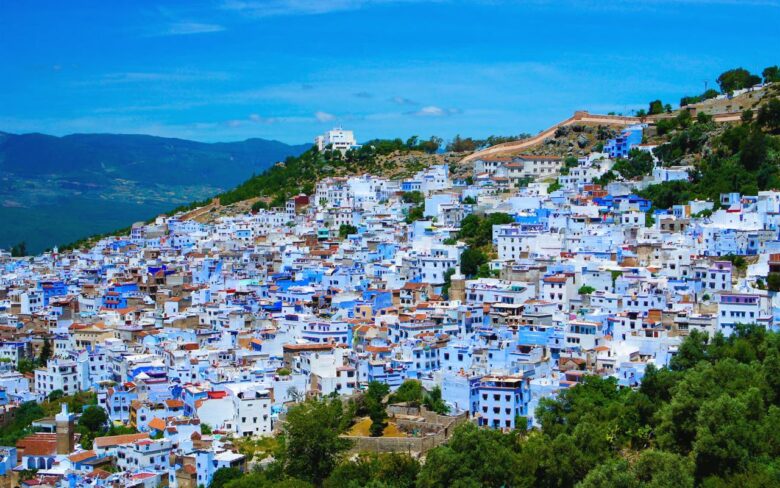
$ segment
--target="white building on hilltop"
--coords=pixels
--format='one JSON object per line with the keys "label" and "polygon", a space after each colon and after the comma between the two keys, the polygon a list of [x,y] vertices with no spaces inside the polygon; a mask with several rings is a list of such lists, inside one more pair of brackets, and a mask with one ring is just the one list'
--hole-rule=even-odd
{"label": "white building on hilltop", "polygon": [[335,128],[315,138],[315,144],[320,152],[329,147],[334,150],[338,150],[345,152],[350,149],[358,147],[353,131],[349,131],[339,128]]}

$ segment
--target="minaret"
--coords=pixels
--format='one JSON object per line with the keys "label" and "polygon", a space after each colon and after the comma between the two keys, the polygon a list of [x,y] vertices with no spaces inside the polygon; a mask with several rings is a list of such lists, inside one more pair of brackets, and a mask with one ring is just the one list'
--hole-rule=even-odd
{"label": "minaret", "polygon": [[67,455],[73,452],[75,448],[74,427],[74,416],[69,414],[67,404],[63,402],[61,405],[61,412],[55,416],[56,430],[56,444],[57,454]]}
{"label": "minaret", "polygon": [[449,293],[449,300],[458,300],[462,302],[465,301],[465,276],[458,271],[451,276],[451,281]]}

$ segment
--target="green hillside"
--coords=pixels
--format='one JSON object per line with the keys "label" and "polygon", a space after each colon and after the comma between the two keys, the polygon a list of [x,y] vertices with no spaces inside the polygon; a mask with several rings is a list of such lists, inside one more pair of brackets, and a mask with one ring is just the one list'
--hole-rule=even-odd
{"label": "green hillside", "polygon": [[228,143],[207,143],[142,135],[78,134],[62,137],[39,134],[17,134],[0,133],[0,222],[0,247],[8,247],[26,241],[28,252],[38,252],[51,246],[83,237],[124,227],[137,220],[145,220],[173,207],[210,196],[233,186],[256,173],[260,173],[276,162],[305,151],[310,145],[291,146],[277,141],[257,139]]}

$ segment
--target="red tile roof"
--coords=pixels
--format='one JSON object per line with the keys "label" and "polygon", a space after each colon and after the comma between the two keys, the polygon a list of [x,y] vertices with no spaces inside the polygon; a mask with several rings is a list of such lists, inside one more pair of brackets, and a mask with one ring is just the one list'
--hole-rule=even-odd
{"label": "red tile roof", "polygon": [[126,444],[129,444],[138,440],[150,438],[149,437],[148,433],[139,433],[135,434],[130,434],[99,437],[94,439],[94,446],[97,448],[102,448]]}

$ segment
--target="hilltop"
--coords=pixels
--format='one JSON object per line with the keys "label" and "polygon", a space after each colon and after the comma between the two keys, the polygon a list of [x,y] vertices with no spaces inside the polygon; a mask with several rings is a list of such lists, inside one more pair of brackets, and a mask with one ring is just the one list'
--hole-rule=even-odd
{"label": "hilltop", "polygon": [[25,241],[27,250],[33,252],[87,235],[114,230],[136,220],[144,220],[177,205],[218,193],[237,184],[253,174],[261,172],[277,161],[304,152],[310,145],[289,145],[276,141],[257,139],[226,143],[205,143],[180,139],[124,134],[77,134],[61,137],[35,133],[29,134],[0,133],[0,220],[6,224],[0,228],[0,247],[9,247]]}
{"label": "hilltop", "polygon": [[[716,199],[718,191],[756,191],[780,186],[775,140],[771,131],[751,130],[748,123],[739,124],[745,116],[751,122],[763,107],[771,107],[780,94],[780,86],[773,66],[765,70],[763,86],[759,77],[739,68],[725,72],[718,79],[722,91],[709,90],[699,96],[683,97],[677,110],[659,100],[650,101],[647,110],[642,109],[629,116],[611,113],[603,115],[580,111],[533,136],[525,134],[514,137],[493,136],[480,140],[456,136],[445,148],[437,136],[423,142],[415,136],[405,142],[400,139],[368,141],[359,148],[342,153],[338,151],[318,151],[314,148],[280,162],[225,192],[209,194],[207,198],[182,205],[166,213],[189,212],[187,216],[207,223],[222,215],[232,215],[262,208],[283,206],[288,198],[301,193],[312,194],[317,181],[327,177],[342,177],[367,173],[390,178],[406,178],[435,164],[447,164],[453,177],[465,179],[473,175],[474,161],[479,157],[521,154],[558,156],[564,158],[579,157],[601,149],[606,141],[618,134],[622,128],[636,124],[647,124],[644,143],[657,145],[661,165],[691,164],[694,169],[691,181],[660,185],[645,190],[644,195],[658,198],[662,204],[680,202],[688,197]],[[648,176],[648,166],[637,171],[633,166],[643,166],[629,158],[599,179],[600,183]],[[748,157],[749,149],[743,152],[740,141],[752,133],[754,142],[765,145],[758,156],[760,161],[732,167],[733,160]],[[82,246],[102,236],[95,236],[72,243],[67,247]],[[731,141],[723,145],[721,136],[730,137]],[[763,138],[755,134],[769,132]],[[728,179],[735,172],[740,176]]]}

